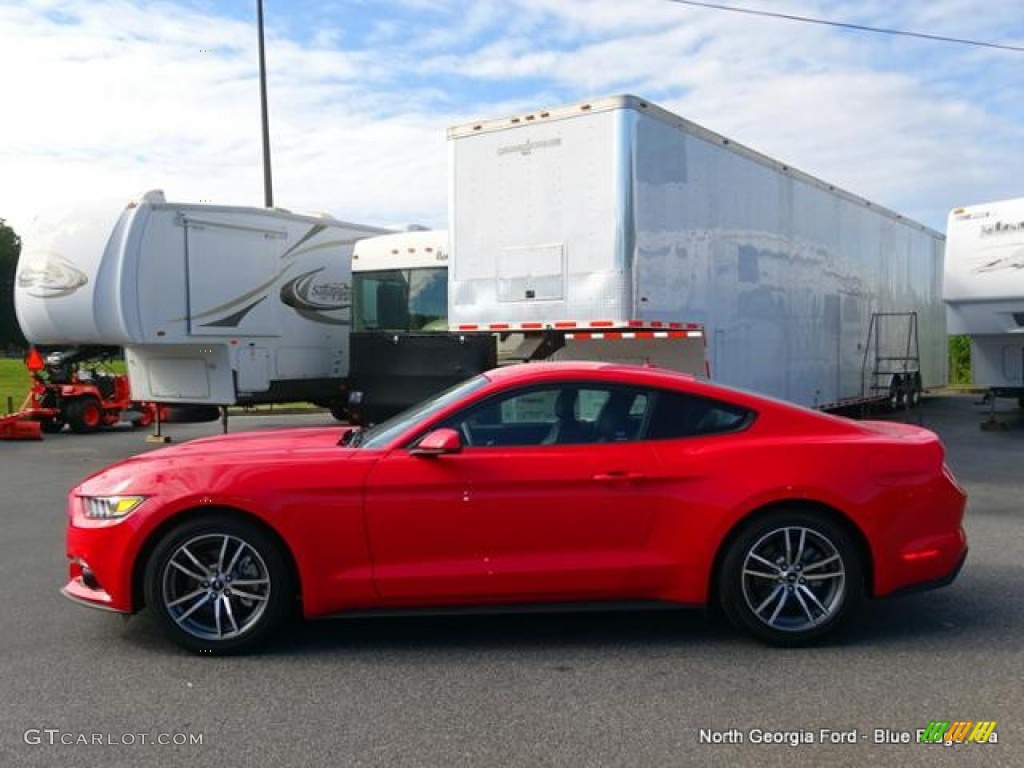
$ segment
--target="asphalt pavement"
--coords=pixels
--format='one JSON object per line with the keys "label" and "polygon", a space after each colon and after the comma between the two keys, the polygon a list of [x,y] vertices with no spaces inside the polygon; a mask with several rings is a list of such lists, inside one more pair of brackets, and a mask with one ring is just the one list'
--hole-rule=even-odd
{"label": "asphalt pavement", "polygon": [[[263,653],[237,658],[205,658],[184,653],[164,640],[146,613],[130,620],[73,605],[57,592],[67,573],[63,549],[65,493],[83,477],[122,457],[154,448],[130,430],[87,436],[59,434],[38,442],[0,443],[0,579],[4,601],[0,637],[0,766],[444,766],[1023,766],[1024,755],[1024,424],[1020,412],[1000,403],[1003,431],[981,431],[978,425],[988,413],[968,396],[929,397],[911,418],[942,434],[953,470],[970,495],[967,526],[971,552],[961,578],[944,590],[873,603],[841,637],[819,648],[772,650],[738,635],[700,611],[475,617],[334,620],[305,623]],[[916,744],[916,732],[934,721],[997,721],[995,744]],[[232,417],[231,431],[333,423],[326,414]],[[215,424],[167,426],[175,441],[220,431]]]}

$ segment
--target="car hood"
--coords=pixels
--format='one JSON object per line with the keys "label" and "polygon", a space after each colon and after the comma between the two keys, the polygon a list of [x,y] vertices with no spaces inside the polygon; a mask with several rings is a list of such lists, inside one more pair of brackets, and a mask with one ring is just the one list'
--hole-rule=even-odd
{"label": "car hood", "polygon": [[[226,454],[236,455],[241,454],[250,455],[271,452],[284,454],[299,451],[337,447],[340,440],[353,427],[310,427],[305,428],[261,430],[195,439],[180,445],[163,448],[135,458],[171,458],[200,455],[211,456]],[[340,452],[351,450],[339,447]]]}
{"label": "car hood", "polygon": [[257,431],[198,439],[131,457],[97,472],[82,481],[72,492],[85,495],[120,493],[132,488],[138,493],[142,489],[169,488],[186,482],[185,477],[204,478],[203,483],[209,485],[242,467],[272,466],[279,467],[286,464],[344,460],[360,452],[356,449],[339,446],[338,441],[351,427],[322,427],[294,429]]}

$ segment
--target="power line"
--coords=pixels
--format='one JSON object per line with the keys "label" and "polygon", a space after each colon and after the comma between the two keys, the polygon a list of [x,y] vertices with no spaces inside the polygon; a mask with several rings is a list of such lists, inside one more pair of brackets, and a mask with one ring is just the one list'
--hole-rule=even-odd
{"label": "power line", "polygon": [[874,27],[849,23],[838,22],[822,19],[765,11],[749,9],[692,0],[668,0],[679,4],[780,19],[883,34],[912,37],[934,41],[969,45],[1018,52],[1024,52],[1024,47],[1002,44],[901,30]]}

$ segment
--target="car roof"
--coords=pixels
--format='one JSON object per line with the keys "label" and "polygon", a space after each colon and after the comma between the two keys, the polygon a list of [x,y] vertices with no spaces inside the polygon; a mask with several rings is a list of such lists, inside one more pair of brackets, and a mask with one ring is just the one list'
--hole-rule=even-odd
{"label": "car roof", "polygon": [[688,379],[692,377],[669,370],[640,365],[594,361],[539,361],[529,363],[515,364],[492,369],[485,374],[492,381],[508,382],[518,380],[526,380],[553,375],[560,377],[576,374],[609,373],[615,372],[643,377],[645,373],[669,374]]}
{"label": "car roof", "polygon": [[623,363],[614,363],[595,361],[544,361],[505,366],[488,371],[485,375],[492,382],[501,385],[577,377],[581,379],[613,380],[638,384],[670,386],[684,384],[689,388],[700,382],[692,375],[654,366]]}

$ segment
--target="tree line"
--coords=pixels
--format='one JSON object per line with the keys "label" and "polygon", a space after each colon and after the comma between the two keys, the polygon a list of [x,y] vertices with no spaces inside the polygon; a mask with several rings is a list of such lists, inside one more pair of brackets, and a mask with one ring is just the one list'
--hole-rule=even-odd
{"label": "tree line", "polygon": [[0,217],[0,353],[9,352],[23,352],[28,346],[17,320],[14,304],[14,292],[16,267],[21,248],[21,240],[15,231],[7,225],[5,220]]}

